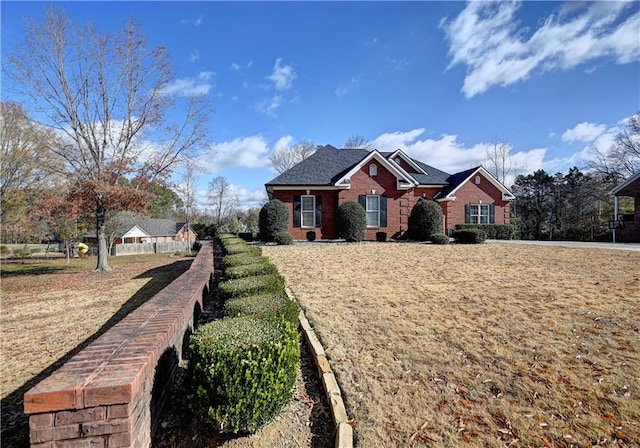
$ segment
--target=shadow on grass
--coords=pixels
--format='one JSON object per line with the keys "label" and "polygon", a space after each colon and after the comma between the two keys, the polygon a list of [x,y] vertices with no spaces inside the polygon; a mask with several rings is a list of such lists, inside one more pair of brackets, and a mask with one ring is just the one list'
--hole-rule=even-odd
{"label": "shadow on grass", "polygon": [[133,311],[151,298],[182,274],[188,270],[193,259],[189,258],[175,262],[171,264],[151,269],[146,271],[134,278],[152,278],[149,282],[139,290],[98,330],[73,349],[26,382],[9,395],[1,400],[0,404],[1,410],[1,431],[0,438],[3,447],[24,448],[29,447],[29,427],[28,418],[23,411],[23,404],[24,394],[41,381],[50,375],[76,354],[82,350]]}
{"label": "shadow on grass", "polygon": [[30,262],[3,262],[0,268],[0,278],[4,278],[22,276],[33,276],[51,274],[66,270],[64,267],[46,263]]}

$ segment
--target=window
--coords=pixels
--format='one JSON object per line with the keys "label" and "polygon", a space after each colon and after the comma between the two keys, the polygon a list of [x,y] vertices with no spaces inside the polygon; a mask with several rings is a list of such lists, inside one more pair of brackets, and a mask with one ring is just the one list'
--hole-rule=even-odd
{"label": "window", "polygon": [[495,223],[495,206],[492,204],[466,204],[466,217],[465,222],[475,224],[484,224]]}
{"label": "window", "polygon": [[371,164],[369,167],[369,175],[373,177],[377,176],[377,165],[375,164]]}
{"label": "window", "polygon": [[366,221],[367,227],[380,227],[380,196],[376,195],[366,195]]}
{"label": "window", "polygon": [[311,228],[315,227],[315,196],[311,195],[301,195],[301,227],[307,227]]}

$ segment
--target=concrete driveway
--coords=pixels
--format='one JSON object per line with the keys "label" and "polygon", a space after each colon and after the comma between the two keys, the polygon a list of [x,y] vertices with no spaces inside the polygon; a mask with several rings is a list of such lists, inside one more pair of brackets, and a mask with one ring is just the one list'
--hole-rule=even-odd
{"label": "concrete driveway", "polygon": [[496,244],[517,244],[526,245],[549,246],[569,247],[578,248],[593,248],[608,249],[623,250],[640,251],[640,243],[616,243],[594,242],[559,241],[542,241],[520,240],[486,240],[487,243]]}

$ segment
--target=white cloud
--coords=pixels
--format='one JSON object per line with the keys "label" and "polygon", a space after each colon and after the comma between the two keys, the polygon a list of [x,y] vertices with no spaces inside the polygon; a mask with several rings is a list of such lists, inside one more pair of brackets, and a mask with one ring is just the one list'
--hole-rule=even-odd
{"label": "white cloud", "polygon": [[449,53],[452,59],[448,68],[461,64],[467,65],[467,74],[461,91],[469,98],[485,91],[494,85],[507,86],[526,79],[537,71],[566,70],[606,56],[619,64],[635,62],[640,58],[640,11],[625,18],[626,11],[633,6],[633,2],[593,2],[577,3],[563,9],[558,14],[547,16],[530,36],[525,35],[527,28],[523,27],[516,17],[521,2],[493,2],[473,1],[468,3],[464,10],[453,20],[443,19],[440,24],[449,43]]}
{"label": "white cloud", "polygon": [[165,95],[174,95],[186,97],[208,94],[212,87],[211,78],[216,74],[213,72],[202,72],[195,77],[189,78],[183,78],[177,79],[162,90]]}
{"label": "white cloud", "polygon": [[199,164],[206,172],[214,173],[220,170],[237,167],[248,168],[268,168],[272,165],[268,158],[269,154],[275,149],[290,144],[292,140],[292,136],[286,135],[278,139],[272,149],[267,141],[262,135],[255,135],[246,137],[239,137],[232,140],[211,145],[209,153],[200,157]]}
{"label": "white cloud", "polygon": [[244,209],[255,207],[260,207],[266,203],[268,199],[267,194],[265,189],[248,190],[242,186],[231,184],[230,188],[235,192],[238,197],[240,203],[240,207]]}
{"label": "white cloud", "polygon": [[255,106],[256,110],[268,116],[275,117],[277,116],[276,112],[278,108],[282,105],[283,101],[283,97],[277,94],[272,97],[267,99],[260,103]]}
{"label": "white cloud", "polygon": [[592,142],[606,130],[606,125],[586,122],[583,122],[576,125],[574,128],[566,130],[562,135],[562,140],[568,142],[578,141],[587,142]]}
{"label": "white cloud", "polygon": [[231,69],[235,71],[240,71],[244,69],[248,69],[252,67],[253,61],[249,61],[245,66],[243,66],[238,63],[234,61],[231,65]]}
{"label": "white cloud", "polygon": [[349,81],[341,83],[334,91],[337,97],[340,98],[345,95],[352,90],[359,88],[361,79],[361,75],[357,75],[352,77]]}
{"label": "white cloud", "polygon": [[193,63],[200,59],[200,54],[198,50],[192,50],[189,57],[189,61]]}
{"label": "white cloud", "polygon": [[[419,139],[426,129],[420,128],[405,132],[396,132],[382,134],[371,142],[371,146],[381,151],[394,151],[399,148],[410,156],[445,172],[454,173],[482,164],[486,159],[486,152],[491,143],[480,143],[470,147],[466,147],[457,141],[457,136],[450,134],[443,135],[438,139]],[[528,171],[538,169],[542,166],[546,148],[536,148],[526,151],[518,151],[513,154],[514,161]]]}
{"label": "white cloud", "polygon": [[181,20],[181,23],[185,25],[190,25],[198,27],[199,26],[203,23],[203,15],[199,15],[196,19],[185,19]]}
{"label": "white cloud", "polygon": [[293,80],[297,78],[297,75],[294,70],[292,66],[282,64],[282,58],[278,58],[274,64],[273,71],[271,75],[265,78],[273,82],[275,89],[279,91],[288,90],[292,85]]}
{"label": "white cloud", "polygon": [[237,71],[241,70],[241,69],[240,65],[235,62],[233,62],[231,66],[231,69],[235,71]]}

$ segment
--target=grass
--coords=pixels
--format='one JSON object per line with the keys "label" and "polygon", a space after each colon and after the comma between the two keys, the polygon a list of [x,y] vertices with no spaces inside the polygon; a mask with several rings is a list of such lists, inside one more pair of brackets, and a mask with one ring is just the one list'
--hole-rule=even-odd
{"label": "grass", "polygon": [[0,365],[0,388],[2,399],[2,434],[3,446],[28,446],[28,425],[22,413],[22,401],[24,393],[70,357],[151,297],[189,268],[192,258],[170,256],[166,254],[152,254],[115,257],[108,259],[113,271],[108,273],[94,273],[96,258],[72,259],[68,265],[65,260],[42,262],[8,263],[0,265],[2,280],[2,312],[0,319],[2,330],[2,361]]}
{"label": "grass", "polygon": [[262,249],[276,265],[318,331],[342,389],[358,447],[429,446],[537,447],[640,446],[640,252],[493,244],[437,246],[426,244],[369,243],[344,245],[270,246]]}

